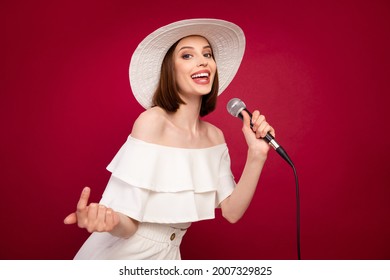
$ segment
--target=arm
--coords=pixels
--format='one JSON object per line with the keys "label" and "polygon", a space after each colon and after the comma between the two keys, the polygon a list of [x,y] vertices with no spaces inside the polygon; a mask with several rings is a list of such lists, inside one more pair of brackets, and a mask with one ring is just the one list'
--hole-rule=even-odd
{"label": "arm", "polygon": [[[125,238],[129,238],[137,231],[139,222],[119,212],[117,212],[112,209],[96,203],[90,203],[88,206],[88,201],[90,194],[90,189],[86,187],[83,191],[78,202],[76,212],[69,214],[64,221],[65,224],[77,224],[80,228],[84,228],[89,232],[108,232],[115,236]],[[163,118],[158,113],[158,109],[149,109],[141,114],[134,123],[133,129],[131,135],[136,138],[141,140],[153,142],[164,127],[161,122]]]}
{"label": "arm", "polygon": [[251,201],[255,192],[261,172],[266,160],[269,149],[269,145],[264,141],[260,139],[265,136],[268,131],[274,136],[275,136],[274,130],[266,121],[264,116],[258,111],[253,112],[252,120],[253,124],[253,131],[250,127],[250,117],[244,110],[243,112],[244,122],[242,130],[246,140],[248,147],[246,163],[242,174],[232,194],[221,203],[222,214],[229,222],[234,223],[238,221],[243,216]]}
{"label": "arm", "polygon": [[85,187],[82,192],[78,203],[76,212],[69,214],[64,220],[64,224],[76,224],[81,228],[85,228],[89,232],[108,232],[115,236],[125,238],[129,238],[135,233],[138,228],[138,222],[128,217],[121,213],[117,212],[112,209],[96,203],[92,203],[88,204],[90,193],[90,188]]}

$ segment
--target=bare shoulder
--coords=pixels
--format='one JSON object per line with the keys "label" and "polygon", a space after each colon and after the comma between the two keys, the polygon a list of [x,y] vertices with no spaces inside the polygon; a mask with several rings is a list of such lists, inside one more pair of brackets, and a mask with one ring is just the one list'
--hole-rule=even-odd
{"label": "bare shoulder", "polygon": [[134,137],[141,140],[149,142],[153,142],[160,137],[163,131],[166,124],[166,114],[164,110],[158,107],[153,107],[141,113],[134,123],[131,134]]}
{"label": "bare shoulder", "polygon": [[214,125],[208,122],[203,122],[206,132],[210,142],[214,145],[217,145],[225,143],[225,140],[224,135],[221,129],[220,129]]}

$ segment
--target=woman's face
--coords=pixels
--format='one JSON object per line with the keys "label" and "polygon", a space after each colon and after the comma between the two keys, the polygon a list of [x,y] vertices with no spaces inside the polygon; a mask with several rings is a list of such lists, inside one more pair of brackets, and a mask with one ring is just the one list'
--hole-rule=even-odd
{"label": "woman's face", "polygon": [[201,96],[210,93],[216,71],[216,64],[213,57],[211,46],[205,38],[200,36],[189,36],[180,40],[173,54],[173,59],[175,72],[175,76],[180,95],[186,99],[186,97],[197,96]]}

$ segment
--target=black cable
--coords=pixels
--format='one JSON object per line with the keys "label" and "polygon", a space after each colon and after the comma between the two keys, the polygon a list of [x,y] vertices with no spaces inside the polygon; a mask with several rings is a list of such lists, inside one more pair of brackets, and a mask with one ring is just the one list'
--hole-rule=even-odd
{"label": "black cable", "polygon": [[[273,136],[268,132],[263,139],[272,146],[275,150],[293,169],[295,178],[296,186],[296,210],[297,244],[297,252],[298,260],[302,259],[301,258],[300,245],[300,208],[299,187],[298,178],[295,166],[294,165],[284,149],[276,142]],[[251,112],[246,109],[246,105],[241,100],[237,98],[233,98],[228,102],[227,106],[227,110],[230,114],[243,120],[243,116],[241,112],[246,111],[248,115],[252,118]],[[250,127],[253,128],[252,120],[250,120]]]}
{"label": "black cable", "polygon": [[[300,204],[299,189],[299,185],[297,172],[295,167],[292,161],[287,154],[283,147],[276,143],[277,142],[272,143],[273,139],[274,140],[273,136],[268,133],[265,138],[263,138],[266,142],[270,144],[275,150],[292,168],[294,173],[296,188],[296,215],[297,247],[297,257],[299,261],[301,259],[300,244]],[[251,127],[253,126],[251,122]]]}
{"label": "black cable", "polygon": [[281,146],[280,146],[276,148],[277,153],[282,156],[282,158],[286,160],[286,161],[292,168],[294,173],[296,188],[296,220],[297,240],[297,256],[299,261],[301,259],[300,244],[300,205],[299,186],[298,177],[296,169],[293,163],[285,151]]}
{"label": "black cable", "polygon": [[297,252],[298,260],[301,260],[301,253],[300,246],[301,248],[300,239],[300,205],[299,186],[298,177],[295,166],[293,164],[292,166],[295,178],[296,188],[296,214],[297,240]]}

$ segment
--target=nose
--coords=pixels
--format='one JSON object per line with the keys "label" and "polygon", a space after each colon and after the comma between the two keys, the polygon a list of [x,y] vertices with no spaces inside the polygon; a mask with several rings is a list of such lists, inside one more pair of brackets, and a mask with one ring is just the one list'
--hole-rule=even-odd
{"label": "nose", "polygon": [[208,63],[204,58],[202,59],[203,58],[199,59],[197,66],[200,67],[201,66],[205,67],[208,66]]}

